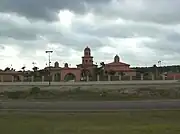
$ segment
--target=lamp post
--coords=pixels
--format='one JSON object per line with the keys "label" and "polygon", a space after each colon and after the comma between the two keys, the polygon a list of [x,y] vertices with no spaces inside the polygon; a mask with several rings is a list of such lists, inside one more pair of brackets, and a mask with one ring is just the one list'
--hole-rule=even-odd
{"label": "lamp post", "polygon": [[49,50],[48,51],[44,51],[48,54],[49,64],[49,75],[48,73],[49,79],[49,87],[51,85],[50,72],[50,65],[51,63],[50,54],[54,52]]}

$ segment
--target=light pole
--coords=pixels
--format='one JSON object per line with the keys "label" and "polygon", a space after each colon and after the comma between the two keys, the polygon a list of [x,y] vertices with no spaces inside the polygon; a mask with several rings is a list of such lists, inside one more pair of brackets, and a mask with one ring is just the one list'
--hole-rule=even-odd
{"label": "light pole", "polygon": [[49,50],[44,52],[48,53],[49,63],[49,75],[48,73],[49,79],[49,87],[51,85],[50,72],[50,65],[51,63],[50,54],[54,52]]}

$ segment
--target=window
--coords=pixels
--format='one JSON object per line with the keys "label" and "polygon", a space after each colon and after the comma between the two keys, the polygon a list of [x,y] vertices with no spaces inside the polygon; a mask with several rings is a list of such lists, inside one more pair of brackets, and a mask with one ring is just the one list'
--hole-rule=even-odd
{"label": "window", "polygon": [[89,62],[92,62],[92,60],[89,60]]}
{"label": "window", "polygon": [[88,61],[89,60],[85,60],[86,64]]}

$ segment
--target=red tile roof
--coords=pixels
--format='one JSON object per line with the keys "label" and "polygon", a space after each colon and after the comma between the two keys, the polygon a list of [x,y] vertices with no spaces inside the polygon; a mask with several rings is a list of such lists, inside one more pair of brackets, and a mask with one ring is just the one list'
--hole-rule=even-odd
{"label": "red tile roof", "polygon": [[112,62],[104,65],[117,66],[129,66],[131,65],[121,62]]}

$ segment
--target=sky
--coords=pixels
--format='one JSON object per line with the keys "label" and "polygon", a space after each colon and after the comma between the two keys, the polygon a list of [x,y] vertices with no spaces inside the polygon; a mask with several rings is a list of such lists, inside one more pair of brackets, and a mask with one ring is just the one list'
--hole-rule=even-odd
{"label": "sky", "polygon": [[74,67],[81,62],[81,58],[85,47],[90,46],[94,58],[94,62],[98,64],[103,61],[106,63],[112,62],[115,55],[117,54],[120,56],[120,60],[133,66],[152,66],[160,60],[162,65],[178,65],[180,61],[180,0],[51,0],[0,0],[0,68],[12,67],[18,70],[23,66],[30,70],[33,66],[34,61],[39,68],[44,68],[48,60],[48,55],[44,52],[47,50],[53,50],[51,57],[52,65],[56,61],[58,61],[62,67],[67,62],[72,67]]}

